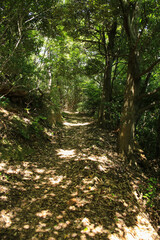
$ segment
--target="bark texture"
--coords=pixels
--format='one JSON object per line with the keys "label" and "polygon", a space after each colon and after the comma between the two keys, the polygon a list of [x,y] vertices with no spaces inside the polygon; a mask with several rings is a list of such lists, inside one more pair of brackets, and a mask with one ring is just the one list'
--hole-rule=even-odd
{"label": "bark texture", "polygon": [[101,123],[103,124],[105,116],[104,117],[105,104],[106,102],[110,102],[112,98],[112,86],[111,79],[112,81],[111,75],[112,71],[112,67],[114,60],[114,44],[116,35],[117,25],[117,21],[115,21],[112,25],[110,30],[108,33],[108,44],[106,47],[106,41],[104,33],[103,36],[103,43],[105,50],[105,67],[103,83],[103,88],[102,92],[101,103],[99,113],[99,123]]}
{"label": "bark texture", "polygon": [[126,88],[125,93],[124,104],[123,109],[121,114],[120,129],[118,144],[119,152],[124,156],[128,156],[133,153],[134,146],[135,126],[135,125],[137,118],[138,103],[136,99],[139,95],[140,84],[140,80],[139,57],[139,53],[136,47],[137,40],[138,36],[138,33],[136,23],[136,18],[138,10],[137,7],[136,3],[131,5],[132,4],[125,2],[127,1],[120,0],[120,4],[122,11],[123,19],[123,23],[126,33],[128,40],[129,53],[128,60],[128,68]]}

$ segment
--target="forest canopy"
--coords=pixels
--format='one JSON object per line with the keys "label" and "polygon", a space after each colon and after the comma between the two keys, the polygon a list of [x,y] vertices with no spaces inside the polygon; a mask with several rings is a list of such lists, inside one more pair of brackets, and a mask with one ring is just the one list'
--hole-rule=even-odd
{"label": "forest canopy", "polygon": [[[1,0],[0,5],[0,83],[0,104],[5,105],[8,101],[19,104],[28,109],[46,115],[49,124],[62,121],[61,112],[65,109],[75,111],[85,112],[94,116],[100,126],[113,130],[118,131],[118,151],[125,157],[133,154],[137,141],[150,159],[160,156],[160,70],[159,66],[160,60],[160,4],[158,0],[79,0]],[[52,115],[57,116],[54,120]]]}

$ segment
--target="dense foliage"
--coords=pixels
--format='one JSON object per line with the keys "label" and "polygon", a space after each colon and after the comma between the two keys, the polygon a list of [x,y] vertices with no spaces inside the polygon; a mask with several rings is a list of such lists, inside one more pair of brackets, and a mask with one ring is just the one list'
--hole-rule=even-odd
{"label": "dense foliage", "polygon": [[[35,1],[31,0],[24,0],[7,1],[1,0],[0,5],[0,79],[1,83],[0,90],[1,106],[5,106],[9,101],[23,105],[24,109],[35,111],[48,119],[50,126],[54,122],[61,122],[60,112],[64,109],[84,111],[95,115],[100,124],[113,130],[120,128],[120,141],[119,148],[123,155],[128,155],[134,147],[135,138],[150,158],[159,157],[160,153],[159,137],[160,133],[160,111],[159,107],[160,95],[159,70],[158,66],[159,62],[160,16],[159,17],[160,6],[158,1],[142,0],[129,0],[110,1],[98,0],[76,1],[68,0],[64,1],[46,0]],[[58,115],[57,120],[53,119]]]}

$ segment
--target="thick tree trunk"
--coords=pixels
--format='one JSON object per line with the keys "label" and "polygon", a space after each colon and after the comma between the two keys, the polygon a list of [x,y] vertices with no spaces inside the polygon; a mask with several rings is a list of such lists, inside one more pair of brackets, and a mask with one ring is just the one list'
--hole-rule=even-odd
{"label": "thick tree trunk", "polygon": [[137,80],[137,76],[139,76],[139,72],[138,57],[135,52],[131,50],[129,57],[128,66],[128,71],[127,82],[126,87],[124,104],[121,116],[120,126],[120,130],[118,142],[118,147],[119,151],[123,156],[127,156],[133,153],[134,145],[135,129],[135,125],[137,120],[138,114],[137,116],[138,107],[138,103],[136,100],[139,95],[140,78],[138,79]]}
{"label": "thick tree trunk", "polygon": [[[135,126],[138,116],[142,112],[142,108],[140,113],[139,109],[141,104],[139,96],[140,94],[140,88],[141,76],[145,75],[145,74],[150,72],[156,64],[158,64],[160,60],[158,59],[145,70],[140,72],[140,66],[142,70],[141,54],[143,53],[139,51],[141,48],[140,39],[145,28],[146,27],[142,24],[140,29],[139,22],[140,16],[143,21],[143,17],[141,15],[141,7],[138,1],[133,1],[119,0],[120,5],[119,6],[122,12],[123,24],[128,40],[129,53],[128,66],[128,71],[125,96],[124,105],[121,116],[120,129],[118,145],[119,143],[119,151],[122,155],[127,156],[133,153],[134,148]],[[146,79],[146,85],[149,79],[150,75],[149,73]],[[156,91],[155,95],[159,91]],[[153,93],[152,96],[153,98]]]}
{"label": "thick tree trunk", "polygon": [[135,128],[136,121],[137,117],[138,103],[136,99],[139,95],[140,86],[140,82],[139,57],[139,53],[137,49],[137,40],[138,34],[136,21],[138,12],[137,3],[135,1],[132,5],[129,1],[119,0],[123,16],[123,25],[125,29],[128,40],[129,53],[128,62],[128,70],[126,88],[124,99],[124,104],[123,109],[121,114],[120,125],[120,130],[119,134],[118,145],[119,153],[126,157],[133,153],[134,146]]}

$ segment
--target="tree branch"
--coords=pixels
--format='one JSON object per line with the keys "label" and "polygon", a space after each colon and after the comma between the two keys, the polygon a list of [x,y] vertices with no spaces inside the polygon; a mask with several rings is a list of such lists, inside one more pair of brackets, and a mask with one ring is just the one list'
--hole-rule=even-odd
{"label": "tree branch", "polygon": [[151,72],[148,73],[143,86],[141,90],[142,95],[146,90],[148,84],[151,76]]}
{"label": "tree branch", "polygon": [[145,99],[150,98],[158,93],[160,93],[160,87],[159,87],[152,92],[147,93],[143,94],[140,95],[137,99],[138,102],[139,100],[143,101],[144,98],[147,98]]}
{"label": "tree branch", "polygon": [[141,115],[146,111],[149,110],[153,109],[154,107],[160,103],[160,100],[156,100],[158,101],[155,101],[139,109],[138,114]]}
{"label": "tree branch", "polygon": [[3,70],[3,69],[7,63],[13,55],[16,50],[18,47],[22,39],[22,37],[21,35],[17,42],[13,50],[6,60],[2,63],[2,65],[0,69],[0,74]]}
{"label": "tree branch", "polygon": [[158,59],[153,63],[139,75],[137,78],[138,79],[147,73],[151,71],[154,67],[155,66],[160,62],[160,58]]}
{"label": "tree branch", "polygon": [[142,114],[145,111],[151,109],[155,106],[160,103],[160,87],[159,87],[152,92],[146,93],[139,96],[136,100],[136,102],[138,102],[139,103],[140,101],[139,107],[138,114]]}
{"label": "tree branch", "polygon": [[99,44],[104,45],[99,41],[97,41],[85,39],[76,39],[77,41],[86,42],[92,43],[95,44]]}

